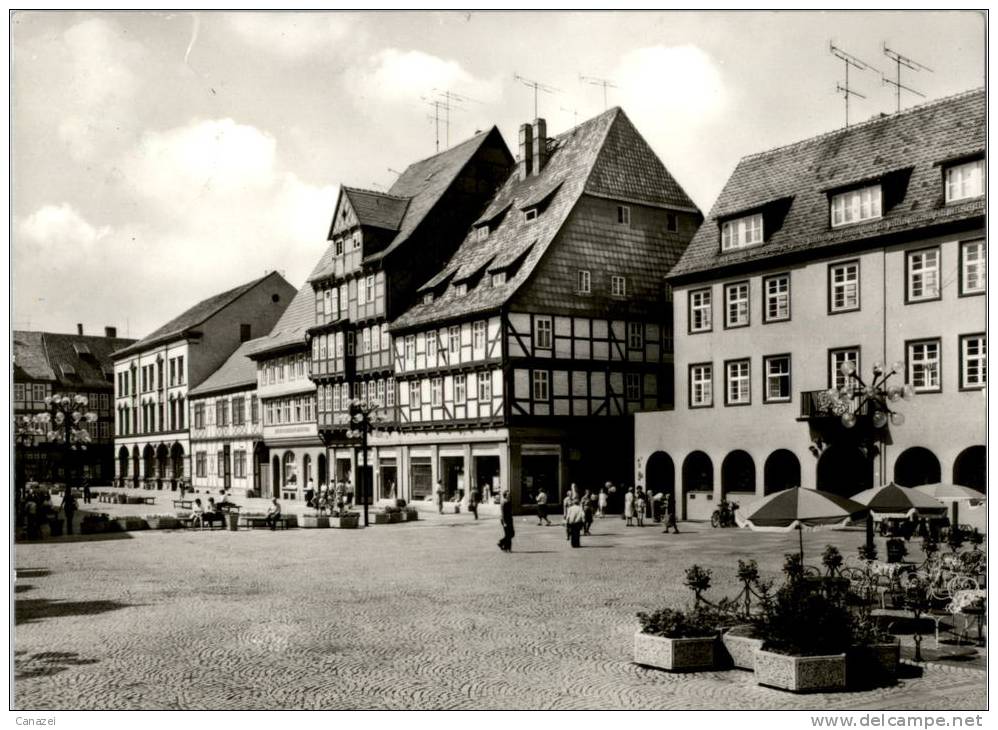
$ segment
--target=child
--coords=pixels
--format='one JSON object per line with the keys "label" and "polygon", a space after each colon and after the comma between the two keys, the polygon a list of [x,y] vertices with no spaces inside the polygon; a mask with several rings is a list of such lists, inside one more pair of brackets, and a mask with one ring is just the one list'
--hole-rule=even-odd
{"label": "child", "polygon": [[638,527],[644,527],[644,520],[647,504],[644,492],[639,489],[636,493],[634,504],[634,509]]}
{"label": "child", "polygon": [[601,519],[605,517],[605,513],[608,501],[607,487],[603,487],[598,496],[598,515]]}

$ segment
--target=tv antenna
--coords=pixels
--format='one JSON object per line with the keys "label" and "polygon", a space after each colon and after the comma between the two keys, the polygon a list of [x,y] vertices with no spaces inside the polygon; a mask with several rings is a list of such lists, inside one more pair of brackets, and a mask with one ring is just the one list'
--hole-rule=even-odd
{"label": "tv antenna", "polygon": [[441,109],[445,109],[449,120],[449,105],[446,101],[439,99],[429,99],[425,97],[421,97],[423,103],[433,107],[434,111],[433,115],[428,115],[428,119],[434,120],[435,126],[435,138],[436,152],[439,153],[440,149],[440,140],[439,129],[441,117],[440,114]]}
{"label": "tv antenna", "polygon": [[605,112],[608,107],[607,88],[618,88],[616,84],[611,80],[598,77],[584,76],[580,74],[579,79],[580,81],[588,84],[602,87],[603,92],[604,110]]}
{"label": "tv antenna", "polygon": [[573,126],[577,126],[578,122],[577,123],[578,111],[575,109],[571,109],[564,107],[560,107],[560,111],[568,112],[573,114]]}
{"label": "tv antenna", "polygon": [[534,80],[523,77],[514,72],[514,80],[518,81],[528,87],[532,88],[534,92],[534,119],[538,119],[538,91],[551,94],[556,93],[560,93],[560,89]]}
{"label": "tv antenna", "polygon": [[833,41],[829,41],[829,50],[832,55],[844,62],[845,80],[844,84],[836,83],[836,93],[841,93],[844,99],[845,105],[845,125],[847,129],[849,125],[849,105],[851,96],[856,96],[860,98],[866,99],[866,96],[852,89],[849,84],[849,75],[850,67],[860,70],[877,70],[871,65],[835,46]]}
{"label": "tv antenna", "polygon": [[439,96],[443,97],[445,104],[445,135],[446,147],[449,148],[449,130],[450,126],[449,117],[450,108],[461,108],[460,102],[469,103],[483,104],[484,102],[471,97],[446,90],[442,90],[434,88],[433,91]]}
{"label": "tv antenna", "polygon": [[891,80],[882,74],[882,83],[891,85],[895,87],[896,101],[896,111],[900,113],[901,107],[901,91],[904,90],[920,97],[925,98],[925,94],[901,83],[901,70],[902,66],[911,70],[933,72],[932,69],[887,47],[886,43],[882,43],[883,54],[896,63],[896,80]]}

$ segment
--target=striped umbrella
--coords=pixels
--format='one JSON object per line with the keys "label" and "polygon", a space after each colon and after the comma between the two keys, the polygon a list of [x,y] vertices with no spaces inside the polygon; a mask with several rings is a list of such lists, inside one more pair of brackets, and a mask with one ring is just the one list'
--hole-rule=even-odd
{"label": "striped umbrella", "polygon": [[933,498],[942,502],[983,500],[987,497],[984,493],[972,488],[960,485],[949,483],[934,483],[915,487],[916,490]]}
{"label": "striped umbrella", "polygon": [[875,518],[904,518],[919,514],[932,515],[938,515],[947,512],[947,507],[938,500],[916,489],[904,487],[891,483],[890,484],[862,491],[853,496],[854,500],[867,506]]}
{"label": "striped umbrella", "polygon": [[745,516],[744,520],[750,527],[768,529],[791,529],[841,526],[861,516],[866,510],[865,506],[849,498],[828,492],[797,487],[779,492],[769,496],[753,507],[751,513]]}

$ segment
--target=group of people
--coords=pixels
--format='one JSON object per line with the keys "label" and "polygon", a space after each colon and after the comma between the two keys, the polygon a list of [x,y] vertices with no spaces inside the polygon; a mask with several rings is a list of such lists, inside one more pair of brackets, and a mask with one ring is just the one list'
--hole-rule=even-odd
{"label": "group of people", "polygon": [[349,482],[334,482],[332,488],[320,483],[318,490],[314,487],[313,481],[309,480],[304,493],[304,498],[306,506],[317,510],[320,514],[331,513],[335,510],[338,513],[352,506],[354,498],[354,492],[352,486]]}
{"label": "group of people", "polygon": [[645,527],[644,522],[646,518],[658,521],[663,518],[666,523],[666,528],[663,532],[668,533],[670,529],[678,533],[675,504],[672,495],[661,492],[652,495],[638,486],[625,492],[623,517],[628,527],[632,526]]}
{"label": "group of people", "polygon": [[[482,501],[481,494],[477,487],[473,487],[468,495],[467,502],[467,508],[474,516],[476,520],[479,518],[478,509]],[[435,501],[437,505],[439,514],[444,514],[444,506],[447,501],[446,496],[446,491],[442,482],[443,481],[437,480],[434,492]],[[463,499],[463,490],[459,489],[450,500],[456,505],[460,505]],[[490,483],[485,483],[482,488],[489,499],[492,493],[492,488]],[[508,494],[508,492],[503,492],[503,494]]]}
{"label": "group of people", "polygon": [[[51,526],[57,521],[61,524],[63,518],[59,516],[61,510],[65,519],[65,534],[72,535],[75,515],[78,510],[78,504],[71,488],[67,485],[60,505],[57,509],[53,504],[50,492],[45,489],[33,487],[26,491],[18,507],[18,512],[25,528],[26,538],[31,539],[42,539],[42,526],[47,524]],[[89,501],[90,497],[88,484],[84,490],[84,502]]]}

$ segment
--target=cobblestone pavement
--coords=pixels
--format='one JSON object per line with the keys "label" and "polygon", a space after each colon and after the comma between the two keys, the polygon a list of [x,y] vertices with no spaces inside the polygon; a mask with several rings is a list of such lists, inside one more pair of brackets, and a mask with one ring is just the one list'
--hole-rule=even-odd
{"label": "cobblestone pavement", "polygon": [[[685,535],[662,535],[659,528],[625,528],[617,517],[597,522],[583,549],[571,550],[560,527],[537,527],[533,518],[518,518],[514,554],[503,554],[495,546],[500,532],[496,520],[475,521],[463,513],[362,530],[218,531],[143,531],[100,539],[22,544],[16,547],[15,705],[20,709],[261,709],[265,708],[382,709],[694,709],[984,709],[987,705],[985,672],[963,666],[931,664],[898,686],[866,692],[799,696],[757,686],[752,673],[735,671],[674,675],[631,664],[635,612],[689,602],[681,572],[695,561],[714,570],[714,597],[734,593],[735,557],[756,557],[764,575],[777,576],[783,553],[794,549],[797,536],[683,525]],[[834,532],[806,537],[812,556],[830,541],[852,555],[863,532]]]}

